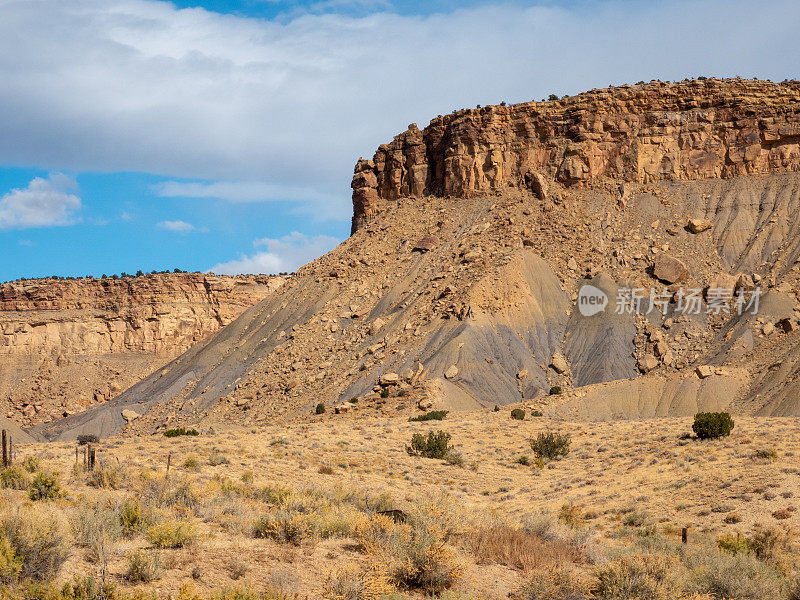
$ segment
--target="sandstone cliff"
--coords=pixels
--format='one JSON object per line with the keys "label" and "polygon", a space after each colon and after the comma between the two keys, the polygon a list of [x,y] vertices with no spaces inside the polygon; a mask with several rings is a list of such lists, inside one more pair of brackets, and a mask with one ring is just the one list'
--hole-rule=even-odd
{"label": "sandstone cliff", "polygon": [[168,273],[118,279],[46,279],[13,281],[0,285],[0,398],[5,404],[5,414],[22,422],[34,422],[77,411],[93,403],[102,402],[227,324],[280,285],[282,279],[263,276],[226,277],[193,273]]}
{"label": "sandstone cliff", "polygon": [[422,131],[414,124],[388,144],[381,145],[371,160],[358,160],[353,181],[353,232],[388,203],[402,198],[430,195],[463,197],[511,187],[534,187],[540,194],[543,183],[551,179],[571,186],[606,180],[648,183],[663,180],[689,180],[800,171],[800,82],[771,83],[766,81],[709,79],[672,83],[656,82],[591,91],[561,100],[463,110],[437,117]]}

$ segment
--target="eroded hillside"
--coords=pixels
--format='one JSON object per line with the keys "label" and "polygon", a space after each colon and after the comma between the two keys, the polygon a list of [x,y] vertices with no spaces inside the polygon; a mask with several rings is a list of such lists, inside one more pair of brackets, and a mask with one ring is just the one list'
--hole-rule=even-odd
{"label": "eroded hillside", "polygon": [[28,424],[56,419],[106,401],[193,345],[232,321],[246,308],[256,303],[279,285],[281,279],[262,276],[232,277],[185,273],[164,273],[137,277],[23,280],[5,283],[0,288],[0,397],[3,414],[20,423]]}
{"label": "eroded hillside", "polygon": [[[705,80],[674,84],[654,83],[594,91],[561,101],[463,111],[435,119],[423,132],[414,127],[379,149],[372,161],[358,161],[353,182],[354,234],[335,250],[299,270],[285,285],[220,331],[105,405],[47,427],[36,427],[33,434],[68,439],[82,432],[109,434],[124,426],[123,408],[144,415],[128,426],[133,431],[151,431],[171,423],[221,422],[264,423],[306,414],[321,400],[340,413],[378,414],[431,407],[466,409],[522,402],[557,417],[608,418],[690,414],[713,407],[760,414],[799,414],[800,406],[787,391],[796,369],[800,180],[800,84],[736,80]],[[709,310],[708,288],[761,294],[759,310],[738,315],[728,297],[725,310]],[[589,317],[574,309],[579,287],[588,281],[613,301],[606,310]],[[614,310],[614,300],[630,289],[646,290],[648,299],[638,313]],[[679,310],[683,289],[699,291],[697,314]]]}

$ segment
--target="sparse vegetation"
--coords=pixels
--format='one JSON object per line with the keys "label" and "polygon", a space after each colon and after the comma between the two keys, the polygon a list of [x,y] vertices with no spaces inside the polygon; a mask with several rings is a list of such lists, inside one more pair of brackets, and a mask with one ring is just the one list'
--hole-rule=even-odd
{"label": "sparse vegetation", "polygon": [[51,473],[39,472],[33,479],[29,488],[29,498],[34,501],[45,500],[55,500],[61,497],[62,492],[58,477],[55,473]]}
{"label": "sparse vegetation", "polygon": [[166,437],[171,438],[183,436],[198,436],[199,432],[195,429],[187,429],[182,427],[165,430],[162,434]]}
{"label": "sparse vegetation", "polygon": [[326,411],[326,407],[324,403],[321,402],[316,405],[315,412],[318,415],[324,414]]}
{"label": "sparse vegetation", "polygon": [[186,521],[167,520],[150,527],[147,531],[147,537],[150,543],[157,548],[181,548],[189,545],[194,541],[195,537],[196,527],[194,523]]}
{"label": "sparse vegetation", "polygon": [[714,413],[709,412],[696,414],[692,428],[699,439],[715,439],[729,435],[734,427],[734,423],[729,413],[725,412],[720,412]]}
{"label": "sparse vegetation", "polygon": [[409,455],[435,459],[445,460],[454,451],[449,444],[451,438],[450,434],[443,431],[434,432],[430,430],[426,436],[416,432],[412,437],[410,445],[406,446],[406,450]]}
{"label": "sparse vegetation", "polygon": [[530,446],[537,458],[548,461],[558,459],[567,456],[570,448],[571,438],[569,434],[548,431],[548,432],[539,433],[536,437],[530,440]]}
{"label": "sparse vegetation", "polygon": [[518,408],[514,408],[516,409],[512,409],[510,414],[512,419],[517,420],[524,420],[526,414],[524,409]]}
{"label": "sparse vegetation", "polygon": [[449,412],[445,410],[436,410],[432,411],[429,411],[423,414],[408,418],[410,422],[422,422],[434,420],[443,420]]}

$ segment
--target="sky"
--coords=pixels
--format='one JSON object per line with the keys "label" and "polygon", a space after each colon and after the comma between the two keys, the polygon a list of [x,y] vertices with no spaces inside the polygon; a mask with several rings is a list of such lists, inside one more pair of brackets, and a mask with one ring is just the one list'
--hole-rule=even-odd
{"label": "sky", "polygon": [[537,99],[643,80],[679,80],[693,76],[754,77],[776,80],[800,78],[800,45],[796,41],[800,4],[793,0],[762,2],[738,0],[585,0],[524,2],[373,0],[180,0],[0,0],[0,282],[22,277],[95,275],[177,268],[230,274],[291,271],[334,247],[350,233],[350,183],[354,164],[413,122],[423,126],[433,117],[462,107]]}

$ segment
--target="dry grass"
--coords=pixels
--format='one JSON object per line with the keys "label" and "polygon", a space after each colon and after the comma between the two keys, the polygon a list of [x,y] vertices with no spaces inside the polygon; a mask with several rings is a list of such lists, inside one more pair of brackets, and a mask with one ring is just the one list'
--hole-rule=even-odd
{"label": "dry grass", "polygon": [[473,528],[465,534],[466,545],[479,564],[499,564],[525,571],[583,562],[587,559],[581,549],[563,540],[545,540],[533,533],[520,528],[516,528],[505,525],[493,525]]}

